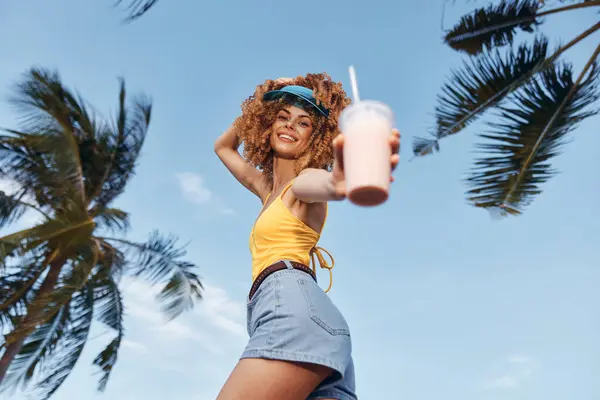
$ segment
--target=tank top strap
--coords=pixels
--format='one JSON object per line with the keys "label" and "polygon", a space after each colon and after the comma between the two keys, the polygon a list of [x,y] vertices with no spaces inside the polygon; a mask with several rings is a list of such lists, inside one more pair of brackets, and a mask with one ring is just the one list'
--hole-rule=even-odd
{"label": "tank top strap", "polygon": [[269,199],[272,194],[271,190],[267,195],[263,203],[263,205],[267,203]]}
{"label": "tank top strap", "polygon": [[280,199],[282,199],[286,192],[290,189],[293,184],[295,180],[295,178],[294,178],[287,184],[281,192],[279,196]]}
{"label": "tank top strap", "polygon": [[[312,269],[316,277],[316,264],[315,257],[318,262],[320,268],[328,270],[330,279],[329,285],[325,292],[326,293],[331,289],[332,285],[332,270],[334,266],[335,261],[331,254],[325,249],[319,246],[315,246],[310,250],[311,261],[311,265]],[[330,265],[325,259],[323,253],[327,254],[331,262]]]}
{"label": "tank top strap", "polygon": [[[280,199],[282,200],[286,192],[290,189],[294,182],[296,178],[294,178],[286,185],[279,196]],[[321,231],[322,231],[324,227],[327,220],[328,214],[328,204],[329,203],[325,202],[325,208],[326,206],[325,213],[325,217],[322,225],[321,226]],[[267,201],[268,199],[270,197],[267,197]]]}

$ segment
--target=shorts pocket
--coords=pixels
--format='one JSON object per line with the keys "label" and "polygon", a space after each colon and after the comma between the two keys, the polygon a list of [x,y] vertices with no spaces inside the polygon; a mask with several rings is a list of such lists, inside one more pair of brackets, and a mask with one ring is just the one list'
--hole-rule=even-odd
{"label": "shorts pocket", "polygon": [[254,306],[255,302],[249,303],[251,302],[248,302],[247,307],[247,327],[246,325],[248,335],[249,337],[252,336],[252,331],[253,333],[252,326],[252,310]]}
{"label": "shorts pocket", "polygon": [[298,283],[305,297],[309,313],[311,319],[325,330],[332,335],[345,335],[350,336],[349,328],[346,321],[341,313],[331,300],[315,282],[299,278]]}
{"label": "shorts pocket", "polygon": [[266,279],[260,286],[251,299],[247,301],[247,334],[251,337],[260,324],[259,320],[267,314],[269,314],[270,309],[274,304],[273,298],[274,294],[274,287],[277,281],[273,279]]}

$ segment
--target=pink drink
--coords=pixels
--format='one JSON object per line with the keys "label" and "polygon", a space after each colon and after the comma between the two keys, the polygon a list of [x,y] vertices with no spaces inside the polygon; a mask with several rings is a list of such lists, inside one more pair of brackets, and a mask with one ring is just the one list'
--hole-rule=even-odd
{"label": "pink drink", "polygon": [[368,100],[363,100],[348,106],[342,113],[339,120],[340,128],[344,136],[344,166],[348,197],[352,203],[362,206],[375,206],[384,202],[388,199],[391,171],[391,149],[389,139],[392,132],[393,113],[388,106],[380,102]]}

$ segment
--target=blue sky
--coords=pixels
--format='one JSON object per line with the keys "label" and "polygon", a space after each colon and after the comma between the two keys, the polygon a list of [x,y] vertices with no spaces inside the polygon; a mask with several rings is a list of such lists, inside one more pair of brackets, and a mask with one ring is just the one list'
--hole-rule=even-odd
{"label": "blue sky", "polygon": [[[141,239],[154,228],[176,234],[189,244],[189,258],[200,266],[207,289],[204,303],[172,324],[164,325],[149,290],[139,282],[123,282],[128,305],[127,340],[104,396],[96,393],[91,361],[110,336],[104,328],[98,328],[75,371],[55,396],[56,400],[104,398],[114,400],[214,399],[245,346],[245,299],[250,283],[250,257],[246,240],[261,204],[228,175],[212,152],[213,142],[240,112],[239,104],[265,79],[325,71],[348,87],[347,66],[356,65],[362,97],[382,100],[394,108],[403,138],[402,158],[389,202],[375,209],[360,209],[348,203],[333,204],[321,244],[335,256],[334,285],[330,294],[351,325],[359,396],[364,399],[477,400],[588,400],[600,394],[599,293],[600,230],[594,228],[600,199],[598,119],[586,121],[553,164],[562,172],[543,187],[544,191],[522,217],[498,221],[465,203],[461,179],[473,160],[476,126],[454,138],[443,141],[440,155],[409,162],[411,137],[422,135],[432,126],[436,94],[450,67],[459,65],[461,57],[441,45],[441,2],[374,0],[369,2],[327,1],[280,2],[263,0],[248,2],[161,1],[145,18],[126,26],[110,1],[51,0],[40,2],[3,2],[0,11],[0,55],[0,97],[7,98],[9,85],[33,64],[59,69],[65,83],[75,88],[107,116],[117,105],[118,76],[124,76],[131,93],[143,90],[154,98],[153,122],[138,173],[117,205],[132,213],[132,238]],[[594,13],[574,12],[551,25],[553,37],[567,40],[594,22]],[[598,41],[598,34],[567,54],[580,68]],[[0,107],[0,126],[15,126],[14,113],[5,106]],[[451,25],[461,8],[446,12],[446,27]],[[321,273],[322,286],[328,275]]]}

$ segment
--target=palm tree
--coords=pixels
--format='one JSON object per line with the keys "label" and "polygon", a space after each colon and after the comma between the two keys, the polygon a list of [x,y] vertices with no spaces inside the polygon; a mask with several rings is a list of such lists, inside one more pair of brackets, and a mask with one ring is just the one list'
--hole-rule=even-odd
{"label": "palm tree", "polygon": [[6,335],[0,342],[0,387],[4,390],[22,384],[37,383],[38,398],[45,399],[54,393],[71,372],[86,343],[93,318],[116,331],[114,339],[93,361],[102,371],[98,390],[103,390],[115,363],[124,333],[122,296],[118,284],[121,277],[127,275],[144,278],[163,287],[158,296],[168,317],[174,318],[200,298],[202,286],[194,264],[181,260],[184,250],[176,246],[176,239],[153,233],[146,243],[133,242],[122,237],[129,225],[129,213],[110,206],[124,190],[133,173],[148,130],[152,103],[142,95],[127,103],[124,81],[120,82],[119,102],[115,120],[107,121],[97,116],[83,100],[64,87],[57,73],[33,67],[16,87],[11,102],[21,114],[21,130],[6,130],[0,137],[0,178],[14,182],[19,188],[14,194],[0,193],[0,227],[7,226],[28,210],[39,213],[41,220],[37,225],[0,238],[0,331]]}
{"label": "palm tree", "polygon": [[[487,123],[488,131],[478,135],[485,141],[476,147],[483,156],[477,159],[467,179],[467,198],[474,206],[484,208],[500,216],[517,215],[541,192],[540,185],[557,173],[551,167],[550,160],[558,154],[566,136],[584,119],[597,113],[588,107],[598,100],[598,81],[599,69],[596,61],[600,52],[599,45],[575,80],[572,65],[559,59],[566,51],[600,30],[600,22],[595,23],[567,43],[554,50],[549,49],[548,38],[538,33],[530,43],[514,44],[516,32],[534,33],[536,27],[545,22],[542,17],[585,8],[597,13],[600,0],[562,0],[561,3],[574,3],[547,10],[541,0],[503,0],[465,15],[445,36],[445,43],[468,57],[461,70],[453,72],[438,96],[436,111],[436,127],[432,138],[417,138],[412,145],[415,156],[424,156],[439,150],[439,140],[461,131],[491,109],[496,109],[496,121]],[[497,49],[507,46],[503,53]]]}
{"label": "palm tree", "polygon": [[148,12],[159,0],[116,0],[115,5],[121,5],[122,3],[126,3],[125,6],[128,14],[125,20],[126,22],[130,22],[135,20],[139,18]]}

